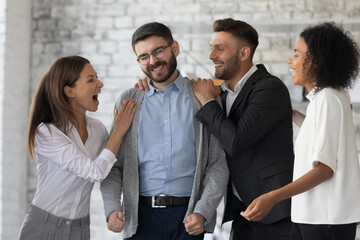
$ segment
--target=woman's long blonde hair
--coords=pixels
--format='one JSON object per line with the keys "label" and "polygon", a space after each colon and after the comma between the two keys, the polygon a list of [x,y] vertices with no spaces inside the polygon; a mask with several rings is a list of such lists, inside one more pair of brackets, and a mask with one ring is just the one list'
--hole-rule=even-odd
{"label": "woman's long blonde hair", "polygon": [[42,123],[48,124],[52,123],[67,135],[69,122],[75,122],[73,111],[68,99],[64,92],[64,87],[67,86],[73,87],[75,83],[78,79],[85,65],[91,62],[81,56],[69,56],[57,59],[39,83],[32,101],[29,117],[28,138],[28,149],[31,157],[35,158],[35,138],[37,127]]}

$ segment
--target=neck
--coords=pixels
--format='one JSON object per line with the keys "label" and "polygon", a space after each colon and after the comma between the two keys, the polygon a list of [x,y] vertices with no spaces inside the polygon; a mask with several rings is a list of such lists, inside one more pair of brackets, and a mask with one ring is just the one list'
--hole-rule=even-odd
{"label": "neck", "polygon": [[179,74],[177,70],[175,70],[170,76],[168,79],[162,82],[158,82],[152,81],[153,86],[158,89],[162,91],[164,91],[168,85],[170,85],[172,83],[178,78]]}
{"label": "neck", "polygon": [[253,65],[253,63],[251,62],[247,63],[243,62],[244,63],[240,64],[239,70],[235,76],[230,79],[226,81],[230,90],[234,91],[234,88],[236,84],[240,81],[251,68]]}
{"label": "neck", "polygon": [[311,92],[314,87],[316,87],[316,85],[317,81],[314,79],[310,79],[312,80],[308,81],[306,85],[304,86],[307,91],[310,92]]}
{"label": "neck", "polygon": [[74,113],[75,118],[75,122],[73,124],[76,128],[77,130],[86,128],[86,126],[85,113],[81,113],[76,111]]}

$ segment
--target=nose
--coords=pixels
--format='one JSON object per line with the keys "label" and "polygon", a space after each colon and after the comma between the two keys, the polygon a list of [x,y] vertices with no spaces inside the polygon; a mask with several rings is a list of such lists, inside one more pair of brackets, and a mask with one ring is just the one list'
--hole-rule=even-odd
{"label": "nose", "polygon": [[104,86],[103,82],[102,81],[98,79],[98,87],[101,88]]}
{"label": "nose", "polygon": [[158,58],[157,58],[152,54],[150,54],[149,64],[151,65],[155,64],[158,60]]}
{"label": "nose", "polygon": [[288,64],[291,64],[292,62],[292,58],[289,58],[288,60]]}
{"label": "nose", "polygon": [[216,59],[216,54],[215,56],[214,50],[211,50],[209,57],[210,60],[212,60]]}

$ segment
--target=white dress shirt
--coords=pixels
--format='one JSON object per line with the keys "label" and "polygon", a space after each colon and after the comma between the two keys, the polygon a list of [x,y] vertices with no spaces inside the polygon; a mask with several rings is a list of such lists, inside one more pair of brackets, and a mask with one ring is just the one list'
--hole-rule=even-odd
{"label": "white dress shirt", "polygon": [[[228,93],[226,99],[226,112],[227,116],[229,115],[231,108],[235,100],[239,94],[246,82],[254,72],[256,72],[258,68],[257,67],[256,65],[253,65],[247,73],[238,81],[234,87],[234,91],[231,90],[228,86],[227,82],[225,81],[224,80],[221,84],[221,87],[223,91],[228,91]],[[235,187],[234,183],[232,183],[232,189],[235,196],[238,197],[239,200],[241,200],[241,198],[238,193]]]}
{"label": "white dress shirt", "polygon": [[330,88],[325,88],[316,93],[314,89],[306,96],[310,101],[306,113],[306,117],[300,129],[295,145],[294,181],[308,172],[320,162],[330,167],[333,171],[333,176],[329,179],[308,191],[293,197],[291,217],[293,222],[309,224],[346,224],[360,221],[360,206],[359,202],[360,190],[360,170],[353,122],[349,96],[345,90],[337,90]]}
{"label": "white dress shirt", "polygon": [[52,214],[61,217],[71,219],[81,218],[89,215],[90,196],[95,181],[101,181],[107,176],[116,160],[115,156],[109,149],[103,149],[108,138],[108,133],[104,125],[98,120],[88,117],[86,118],[87,124],[88,137],[84,145],[75,127],[72,126],[67,136],[52,124],[41,124],[38,126],[35,138],[35,149],[38,179],[38,183],[35,195],[32,204],[47,211]]}

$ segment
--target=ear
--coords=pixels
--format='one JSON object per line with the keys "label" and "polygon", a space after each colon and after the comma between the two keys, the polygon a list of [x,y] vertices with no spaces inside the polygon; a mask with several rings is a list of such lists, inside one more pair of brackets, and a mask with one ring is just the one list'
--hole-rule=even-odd
{"label": "ear", "polygon": [[251,50],[249,46],[245,46],[241,48],[239,52],[239,56],[241,61],[247,61],[245,60],[249,59],[251,52]]}
{"label": "ear", "polygon": [[176,57],[178,56],[180,52],[180,48],[178,43],[175,39],[173,43],[171,46],[172,49],[175,56]]}
{"label": "ear", "polygon": [[65,94],[68,98],[72,98],[76,96],[75,92],[72,90],[74,89],[69,86],[65,86],[64,88],[64,92]]}

